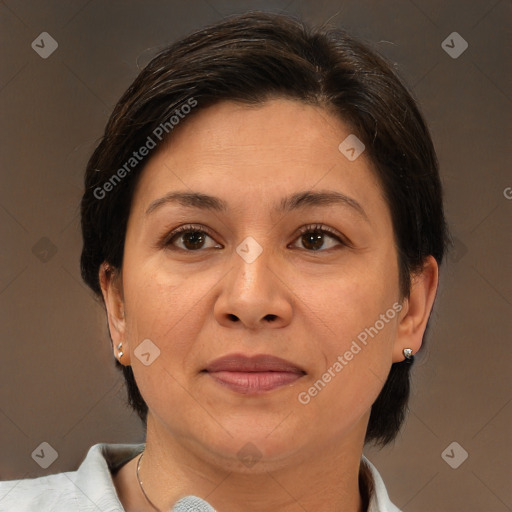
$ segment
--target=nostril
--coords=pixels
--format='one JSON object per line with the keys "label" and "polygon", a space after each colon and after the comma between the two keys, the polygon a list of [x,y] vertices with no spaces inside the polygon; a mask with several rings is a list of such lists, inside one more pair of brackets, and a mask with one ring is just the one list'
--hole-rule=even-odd
{"label": "nostril", "polygon": [[273,314],[269,314],[265,316],[265,319],[269,321],[270,322],[274,321],[277,317],[277,316]]}
{"label": "nostril", "polygon": [[239,319],[236,315],[230,314],[228,314],[228,318],[231,320],[235,322],[239,321]]}

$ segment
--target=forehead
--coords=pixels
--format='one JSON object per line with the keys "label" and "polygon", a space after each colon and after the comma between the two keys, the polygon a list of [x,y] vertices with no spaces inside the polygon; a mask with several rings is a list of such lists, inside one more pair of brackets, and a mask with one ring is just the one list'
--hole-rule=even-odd
{"label": "forehead", "polygon": [[[273,99],[257,105],[250,105],[229,101],[224,101],[195,113],[188,122],[184,122],[173,134],[167,147],[177,149],[192,142],[198,151],[193,157],[198,159],[213,156],[220,151],[228,151],[232,157],[244,157],[265,148],[265,153],[260,153],[263,159],[269,154],[281,159],[293,157],[293,161],[308,158],[326,150],[336,151],[343,133],[350,134],[350,128],[338,118],[321,107],[307,104],[297,100],[283,99]],[[254,166],[258,165],[259,161],[254,161]]]}
{"label": "forehead", "polygon": [[364,152],[352,162],[340,151],[339,146],[346,138],[353,135],[349,126],[324,108],[286,99],[274,99],[257,106],[225,101],[198,111],[175,128],[168,142],[150,157],[139,182],[134,200],[142,207],[171,190],[197,190],[207,193],[216,192],[241,207],[249,198],[274,199],[304,189],[333,189],[350,196],[357,196],[357,200],[385,208],[378,180],[369,159]]}

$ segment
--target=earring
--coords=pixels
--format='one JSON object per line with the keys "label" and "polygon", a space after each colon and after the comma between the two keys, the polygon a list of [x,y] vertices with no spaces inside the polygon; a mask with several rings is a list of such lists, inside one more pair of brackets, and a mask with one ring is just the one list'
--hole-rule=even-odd
{"label": "earring", "polygon": [[404,356],[407,360],[411,360],[413,357],[413,353],[412,349],[408,348],[404,348],[403,351]]}
{"label": "earring", "polygon": [[122,343],[119,343],[117,346],[119,361],[123,356],[124,354],[122,350]]}

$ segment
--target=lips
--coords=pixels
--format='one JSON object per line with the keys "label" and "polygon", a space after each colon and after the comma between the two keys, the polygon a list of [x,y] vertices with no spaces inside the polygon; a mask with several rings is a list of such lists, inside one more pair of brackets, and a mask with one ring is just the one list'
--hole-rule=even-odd
{"label": "lips", "polygon": [[246,356],[242,354],[232,354],[218,359],[210,363],[204,371],[218,383],[236,392],[244,394],[259,394],[291,384],[306,374],[304,370],[293,363],[277,357],[268,355]]}
{"label": "lips", "polygon": [[300,368],[292,363],[280,358],[268,355],[246,356],[242,354],[232,354],[215,360],[206,367],[206,371],[211,372],[227,371],[238,372],[279,372],[306,373]]}

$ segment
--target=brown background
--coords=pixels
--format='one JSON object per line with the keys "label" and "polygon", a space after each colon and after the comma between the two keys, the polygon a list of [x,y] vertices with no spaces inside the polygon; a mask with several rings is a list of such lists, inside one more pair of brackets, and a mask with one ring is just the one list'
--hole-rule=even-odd
{"label": "brown background", "polygon": [[[438,152],[446,195],[446,210],[456,244],[442,271],[442,281],[428,342],[415,368],[410,415],[397,442],[382,451],[368,450],[367,454],[380,470],[393,501],[406,512],[463,511],[503,512],[512,510],[511,465],[511,391],[510,364],[512,321],[511,231],[512,195],[511,149],[512,58],[512,2],[508,0],[287,1],[24,1],[6,0],[0,4],[2,71],[0,82],[1,131],[0,248],[0,375],[0,480],[76,469],[90,445],[100,442],[142,442],[144,433],[137,418],[123,405],[124,391],[120,374],[115,370],[102,309],[80,279],[78,261],[81,246],[78,211],[84,166],[117,99],[160,46],[231,13],[255,9],[300,14],[307,22],[320,23],[328,19],[368,42],[393,61],[417,97],[428,120]],[[60,457],[45,471],[30,456],[43,440],[53,445]],[[58,42],[58,48],[47,60],[40,57],[30,45],[45,30]],[[461,56],[453,60],[440,45],[455,30],[470,44]],[[461,466],[453,470],[440,455],[455,440],[470,454]]]}

